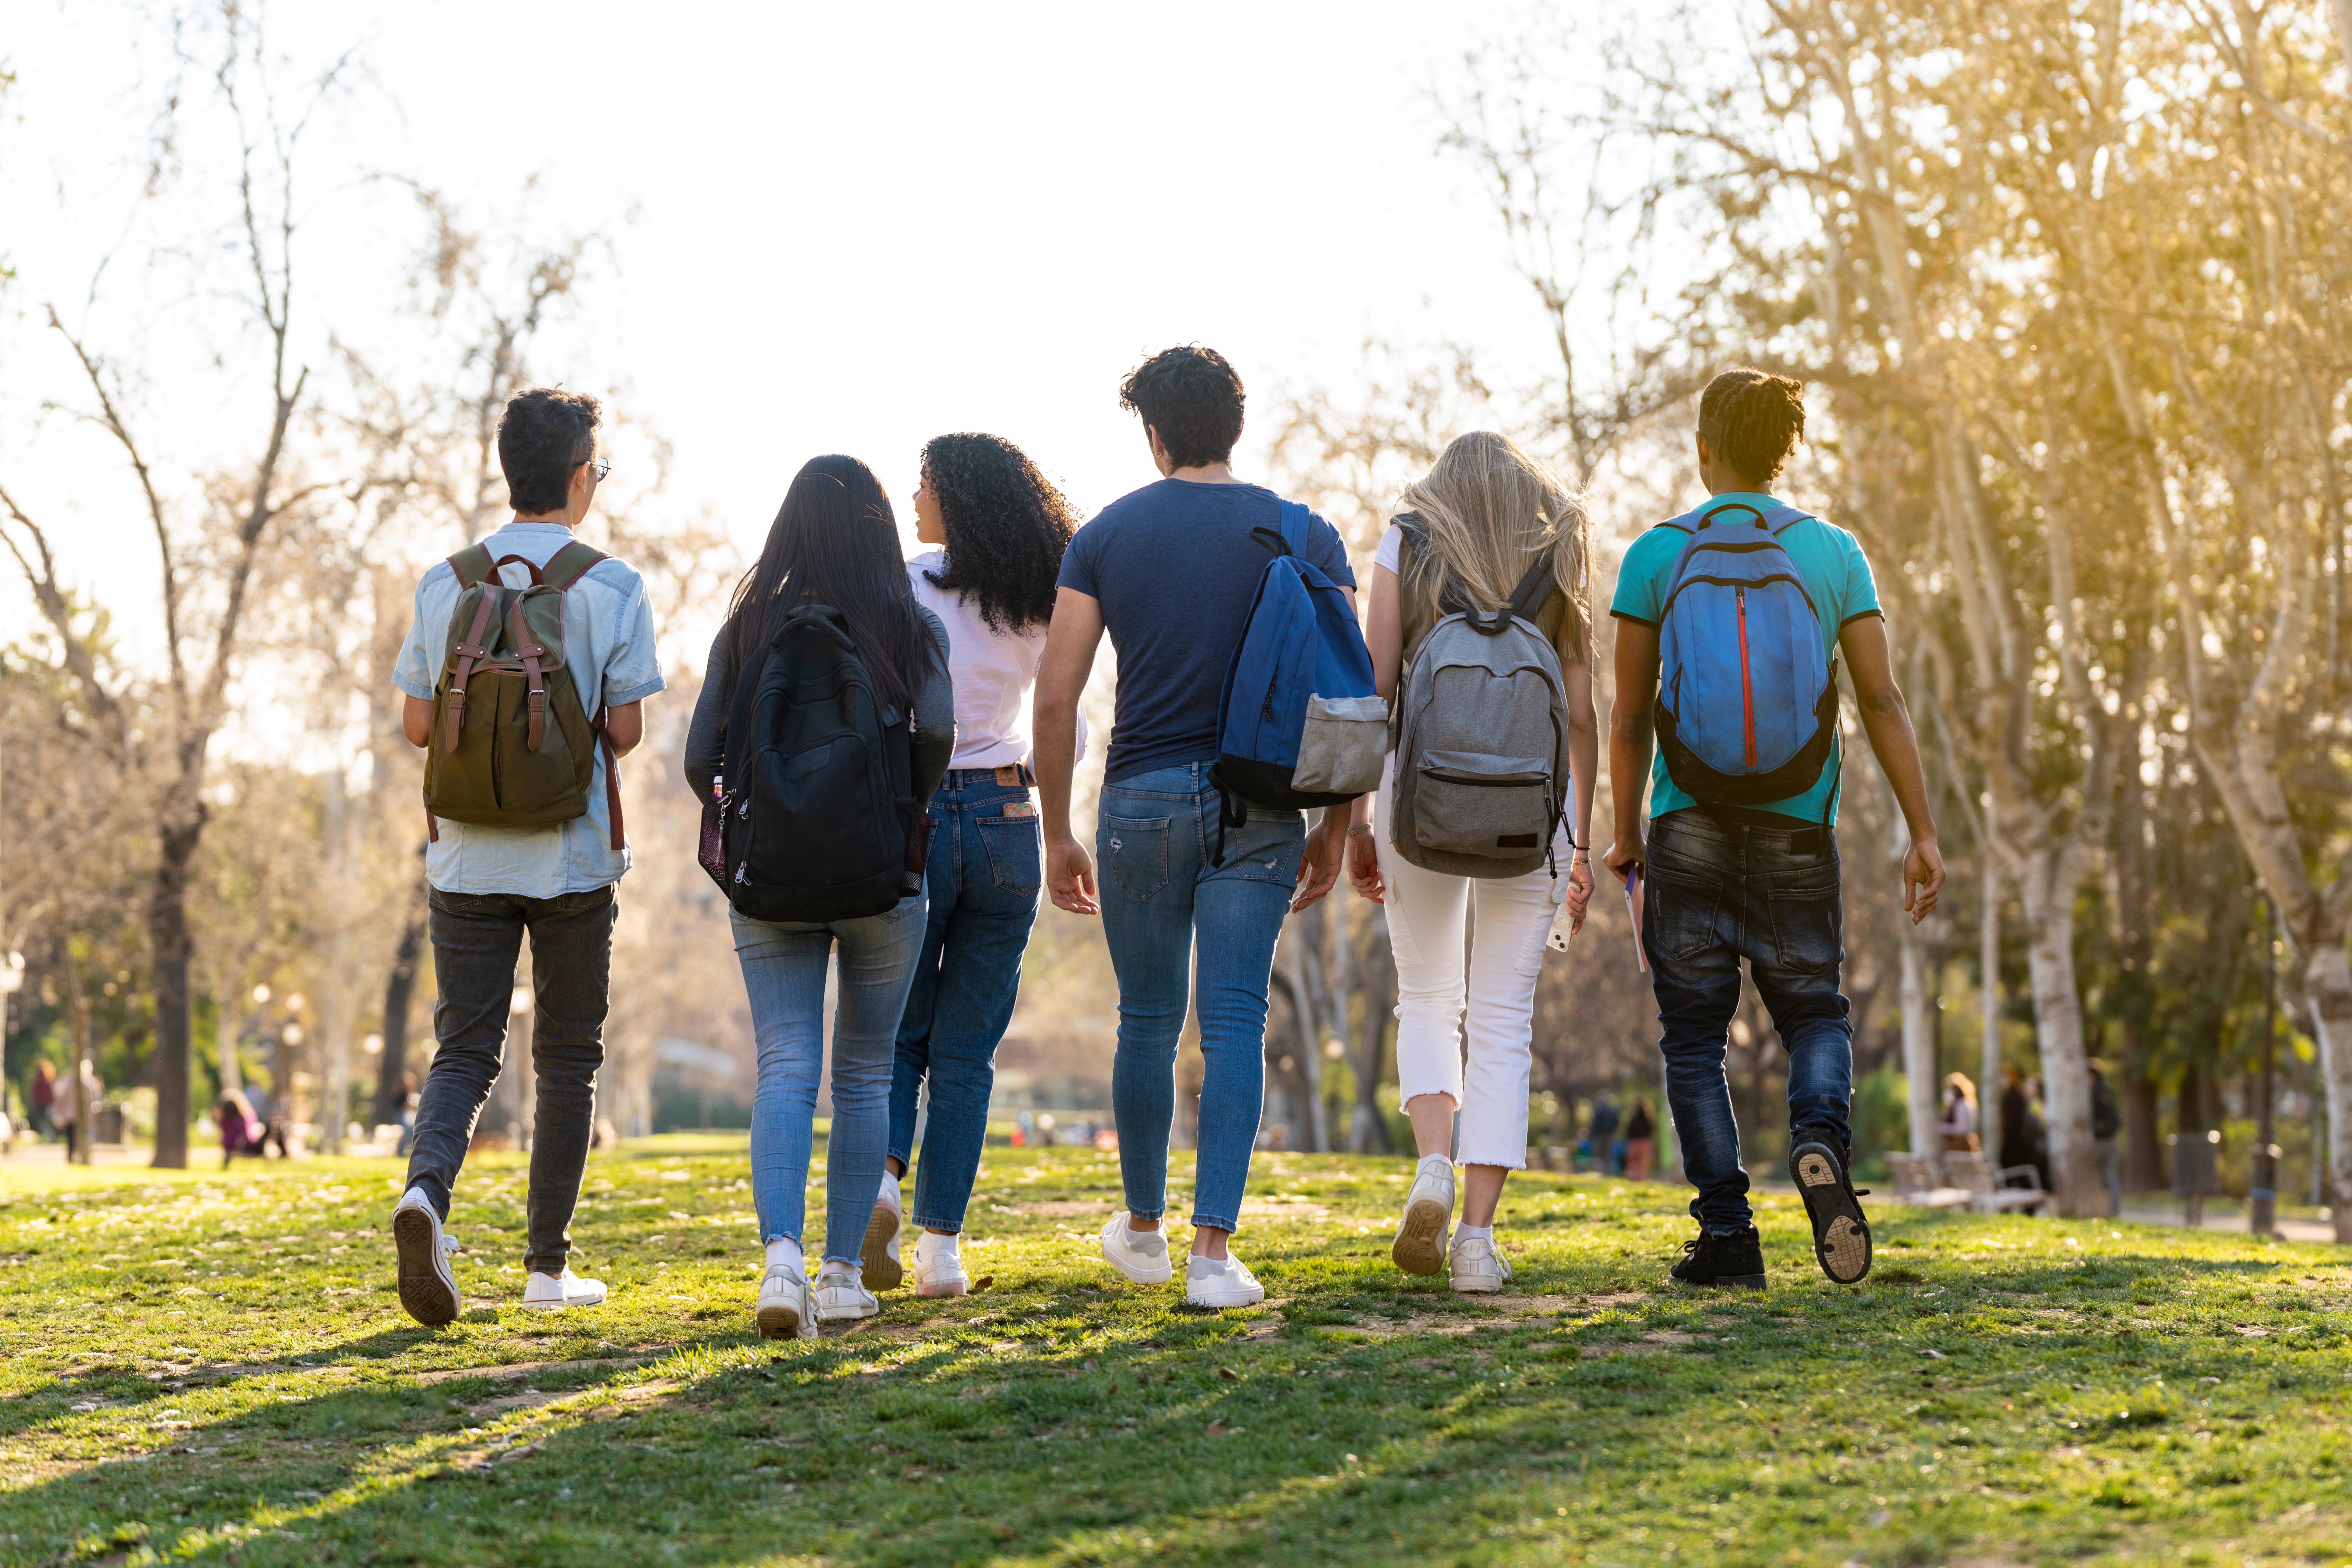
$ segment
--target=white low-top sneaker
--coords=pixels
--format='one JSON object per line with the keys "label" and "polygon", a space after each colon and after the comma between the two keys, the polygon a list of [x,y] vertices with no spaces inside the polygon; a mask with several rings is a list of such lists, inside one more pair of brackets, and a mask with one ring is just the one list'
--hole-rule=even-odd
{"label": "white low-top sneaker", "polygon": [[1187,1262],[1186,1300],[1189,1305],[1210,1308],[1231,1308],[1255,1305],[1263,1300],[1265,1291],[1238,1258],[1229,1257],[1222,1262],[1195,1255]]}
{"label": "white low-top sneaker", "polygon": [[917,1295],[926,1298],[961,1297],[968,1293],[970,1282],[957,1252],[942,1248],[929,1252],[918,1242],[915,1273]]}
{"label": "white low-top sneaker", "polygon": [[1424,1276],[1437,1273],[1445,1257],[1456,1192],[1455,1171],[1450,1159],[1441,1153],[1422,1158],[1410,1191],[1391,1251],[1394,1263],[1406,1272]]}
{"label": "white low-top sneaker", "polygon": [[405,1193],[394,1211],[392,1226],[396,1250],[398,1295],[404,1310],[422,1325],[437,1326],[455,1321],[462,1308],[462,1298],[448,1260],[458,1248],[455,1239],[445,1236],[441,1221],[424,1188],[413,1186]]}
{"label": "white low-top sneaker", "polygon": [[601,1281],[574,1275],[568,1268],[553,1277],[536,1270],[530,1275],[520,1304],[530,1310],[551,1310],[595,1306],[604,1303],[607,1291]]}
{"label": "white low-top sneaker", "polygon": [[903,1281],[904,1274],[900,1253],[900,1236],[904,1228],[899,1184],[885,1175],[861,1247],[862,1280],[877,1292],[897,1289]]}
{"label": "white low-top sneaker", "polygon": [[845,1268],[822,1269],[814,1287],[815,1315],[820,1323],[859,1320],[877,1315],[880,1304],[873,1293],[866,1289],[856,1272]]}
{"label": "white low-top sneaker", "polygon": [[1491,1240],[1482,1237],[1457,1237],[1450,1248],[1446,1258],[1451,1289],[1461,1293],[1491,1293],[1498,1291],[1512,1278],[1510,1267]]}
{"label": "white low-top sneaker", "polygon": [[817,1334],[808,1283],[800,1265],[777,1264],[770,1265],[762,1277],[755,1308],[755,1321],[761,1337],[771,1339],[814,1339]]}
{"label": "white low-top sneaker", "polygon": [[1101,1250],[1105,1258],[1132,1281],[1139,1284],[1161,1284],[1171,1281],[1172,1273],[1164,1231],[1135,1232],[1129,1230],[1127,1212],[1121,1210],[1111,1216],[1100,1233]]}

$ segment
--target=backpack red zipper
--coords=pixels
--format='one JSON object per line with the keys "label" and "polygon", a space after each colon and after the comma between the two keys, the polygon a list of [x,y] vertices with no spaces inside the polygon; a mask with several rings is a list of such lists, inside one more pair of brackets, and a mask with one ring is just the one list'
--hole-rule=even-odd
{"label": "backpack red zipper", "polygon": [[1745,763],[1751,768],[1757,765],[1756,736],[1744,588],[1736,589],[1742,679],[1745,730]]}

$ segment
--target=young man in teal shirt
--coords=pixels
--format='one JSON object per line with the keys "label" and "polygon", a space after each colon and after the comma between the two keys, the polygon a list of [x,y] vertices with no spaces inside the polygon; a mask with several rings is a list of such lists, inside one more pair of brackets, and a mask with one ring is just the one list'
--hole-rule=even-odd
{"label": "young man in teal shirt", "polygon": [[[1793,563],[1822,623],[1822,641],[1843,654],[1870,744],[1893,786],[1912,841],[1905,863],[1905,904],[1916,923],[1933,909],[1945,879],[1913,726],[1893,673],[1885,623],[1869,563],[1854,535],[1779,501],[1769,491],[1803,432],[1802,384],[1745,367],[1717,376],[1702,396],[1696,449],[1707,504],[1643,533],[1626,552],[1611,612],[1618,622],[1610,761],[1616,838],[1604,861],[1622,879],[1638,872],[1645,889],[1641,932],[1659,1006],[1671,1111],[1701,1229],[1671,1275],[1684,1283],[1762,1287],[1766,1276],[1724,1069],[1727,1032],[1739,1000],[1743,957],[1789,1056],[1790,1166],[1812,1221],[1817,1259],[1832,1279],[1851,1284],[1869,1271],[1870,1232],[1849,1179],[1852,1024],[1839,985],[1843,909],[1833,820],[1842,745],[1835,745],[1814,786],[1788,799],[1748,806],[1701,803],[1676,784],[1653,742],[1660,672],[1659,626],[1675,560],[1708,510],[1736,501],[1757,510]],[[1645,842],[1641,816],[1646,783],[1652,816]]]}

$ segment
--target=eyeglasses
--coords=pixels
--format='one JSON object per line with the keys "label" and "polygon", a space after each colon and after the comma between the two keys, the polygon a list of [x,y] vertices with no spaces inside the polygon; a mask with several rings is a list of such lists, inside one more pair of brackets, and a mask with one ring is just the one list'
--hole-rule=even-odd
{"label": "eyeglasses", "polygon": [[608,476],[612,466],[609,458],[598,458],[591,460],[588,465],[594,479],[600,481]]}

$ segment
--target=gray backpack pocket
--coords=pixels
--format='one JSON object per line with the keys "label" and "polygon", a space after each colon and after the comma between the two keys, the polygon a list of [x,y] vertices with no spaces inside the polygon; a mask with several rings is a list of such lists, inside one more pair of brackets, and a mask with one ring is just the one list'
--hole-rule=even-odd
{"label": "gray backpack pocket", "polygon": [[1293,785],[1302,793],[1326,793],[1354,795],[1370,793],[1379,786],[1388,734],[1389,707],[1380,697],[1332,698],[1309,695]]}
{"label": "gray backpack pocket", "polygon": [[1545,848],[1554,812],[1547,759],[1458,751],[1428,751],[1423,754],[1414,801],[1415,839],[1424,850],[1504,859],[1522,858]]}

